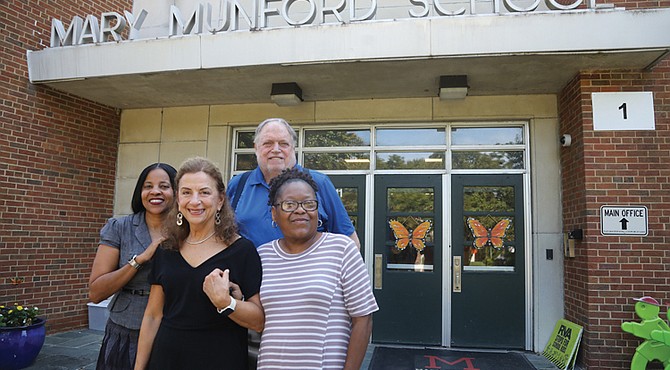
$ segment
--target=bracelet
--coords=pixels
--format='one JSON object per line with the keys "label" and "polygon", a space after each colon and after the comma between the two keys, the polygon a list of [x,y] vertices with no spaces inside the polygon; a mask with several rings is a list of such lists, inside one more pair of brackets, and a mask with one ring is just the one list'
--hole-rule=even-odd
{"label": "bracelet", "polygon": [[137,262],[136,259],[137,255],[134,255],[128,262],[129,265],[135,269],[138,270],[140,269],[142,265]]}
{"label": "bracelet", "polygon": [[217,308],[217,312],[220,314],[223,314],[227,316],[234,312],[236,307],[236,299],[231,296],[231,301],[229,305],[227,307],[220,309]]}

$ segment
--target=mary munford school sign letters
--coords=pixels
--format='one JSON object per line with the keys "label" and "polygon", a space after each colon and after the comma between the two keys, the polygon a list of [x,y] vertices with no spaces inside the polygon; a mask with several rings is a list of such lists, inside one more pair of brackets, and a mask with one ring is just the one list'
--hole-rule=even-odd
{"label": "mary munford school sign letters", "polygon": [[[208,3],[198,3],[191,12],[183,12],[175,5],[170,6],[168,19],[162,20],[169,25],[167,37],[190,34],[231,32],[246,29],[251,31],[272,27],[285,27],[330,24],[343,24],[356,22],[382,20],[393,20],[397,17],[388,18],[378,14],[378,0],[364,0],[364,4],[356,3],[356,0],[336,0],[332,2],[312,0],[222,0],[215,5]],[[474,0],[458,1],[402,0],[399,4],[392,7],[395,13],[404,6],[402,1],[406,1],[406,16],[410,18],[419,18],[483,14],[518,13],[563,11],[575,9],[585,1],[588,9],[607,7],[606,4],[596,4],[595,0],[575,0],[569,1],[545,0],[496,0],[484,1]],[[143,8],[134,14],[125,10],[124,15],[115,12],[103,12],[99,18],[94,15],[88,15],[83,18],[76,16],[72,18],[67,30],[60,19],[52,19],[50,47],[57,47],[106,42],[118,42],[123,40],[123,33],[127,26],[132,40],[151,14]]]}

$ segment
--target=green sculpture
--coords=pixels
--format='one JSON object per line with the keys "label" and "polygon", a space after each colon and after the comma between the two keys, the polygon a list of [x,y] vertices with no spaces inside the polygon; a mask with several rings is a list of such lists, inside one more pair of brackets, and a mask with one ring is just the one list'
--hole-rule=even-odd
{"label": "green sculpture", "polygon": [[[670,346],[670,331],[661,329],[659,330],[653,330],[651,333],[651,337],[652,339],[657,341],[662,342],[668,346]],[[670,309],[668,309],[667,314],[668,319],[670,322]]]}
{"label": "green sculpture", "polygon": [[635,310],[636,314],[643,320],[639,323],[635,322],[626,322],[622,323],[622,330],[646,340],[637,347],[631,363],[631,370],[645,370],[649,362],[656,360],[660,361],[663,365],[665,370],[670,370],[670,346],[666,342],[658,340],[654,338],[667,338],[670,342],[670,328],[666,322],[659,317],[660,309],[660,303],[655,299],[648,296],[636,299]]}

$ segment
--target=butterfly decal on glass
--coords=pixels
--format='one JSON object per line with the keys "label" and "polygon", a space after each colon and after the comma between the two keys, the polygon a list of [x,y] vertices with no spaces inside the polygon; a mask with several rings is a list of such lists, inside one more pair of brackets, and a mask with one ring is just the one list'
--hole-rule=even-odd
{"label": "butterfly decal on glass", "polygon": [[473,245],[476,249],[480,249],[489,244],[497,249],[501,249],[504,247],[504,243],[503,239],[505,235],[506,231],[509,227],[511,222],[509,219],[504,219],[498,222],[493,228],[489,229],[482,225],[481,222],[469,216],[467,223],[474,237]]}
{"label": "butterfly decal on glass", "polygon": [[410,232],[403,224],[396,220],[390,220],[389,225],[392,230],[395,237],[395,247],[399,250],[404,250],[410,243],[419,252],[423,251],[425,247],[425,238],[432,226],[432,224],[429,220],[421,222],[415,229]]}

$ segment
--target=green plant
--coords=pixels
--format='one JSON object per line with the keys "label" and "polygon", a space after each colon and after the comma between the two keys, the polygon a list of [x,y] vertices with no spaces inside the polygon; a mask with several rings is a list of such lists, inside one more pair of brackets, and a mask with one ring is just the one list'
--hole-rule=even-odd
{"label": "green plant", "polygon": [[39,311],[38,307],[24,307],[16,303],[12,306],[0,306],[0,327],[18,327],[32,325],[36,321],[38,312]]}

